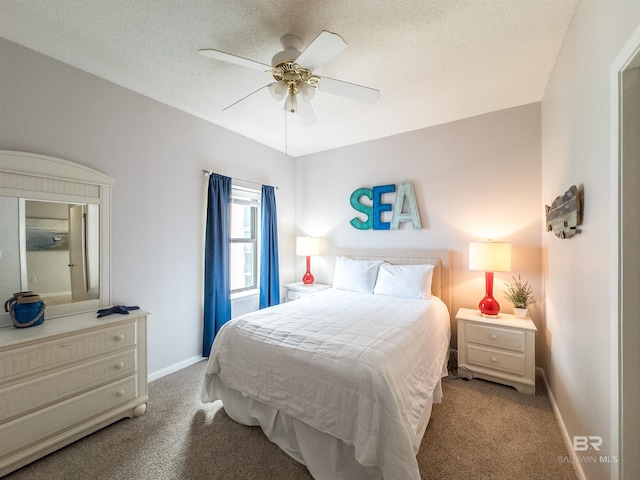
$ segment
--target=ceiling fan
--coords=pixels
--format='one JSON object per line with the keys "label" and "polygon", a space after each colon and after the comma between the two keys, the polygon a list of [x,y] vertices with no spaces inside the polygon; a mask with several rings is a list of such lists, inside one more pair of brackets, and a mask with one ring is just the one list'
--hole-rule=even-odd
{"label": "ceiling fan", "polygon": [[199,54],[206,57],[262,71],[272,76],[275,81],[266,85],[224,108],[223,111],[233,107],[242,101],[268,87],[273,98],[280,101],[286,96],[285,109],[298,115],[302,124],[307,125],[315,123],[316,118],[310,103],[317,90],[367,103],[373,103],[379,99],[380,92],[376,89],[313,74],[314,70],[346,48],[347,44],[339,35],[327,31],[323,31],[302,51],[302,41],[294,35],[286,35],[281,38],[282,50],[273,57],[270,65],[248,59],[214,49],[200,49]]}

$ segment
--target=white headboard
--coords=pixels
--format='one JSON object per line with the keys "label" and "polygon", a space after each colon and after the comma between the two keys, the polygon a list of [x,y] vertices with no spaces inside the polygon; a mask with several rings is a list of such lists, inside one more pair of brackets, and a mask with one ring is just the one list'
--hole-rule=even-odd
{"label": "white headboard", "polygon": [[433,274],[432,285],[432,293],[442,299],[451,313],[451,252],[447,250],[412,249],[408,250],[390,249],[337,248],[336,253],[340,256],[346,256],[354,259],[367,260],[382,260],[392,264],[404,265],[411,264],[432,264],[435,266]]}

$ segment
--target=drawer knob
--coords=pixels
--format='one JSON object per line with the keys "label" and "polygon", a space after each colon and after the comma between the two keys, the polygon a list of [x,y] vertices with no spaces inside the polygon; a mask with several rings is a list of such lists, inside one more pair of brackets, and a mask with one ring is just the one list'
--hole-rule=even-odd
{"label": "drawer knob", "polygon": [[490,359],[492,363],[497,363],[498,360],[494,357],[490,357],[492,358]]}
{"label": "drawer knob", "polygon": [[120,370],[124,368],[124,363],[120,362],[116,364],[115,367],[118,370]]}
{"label": "drawer knob", "polygon": [[116,396],[121,397],[125,394],[124,390],[119,390],[116,392]]}
{"label": "drawer knob", "polygon": [[497,338],[498,338],[496,334],[491,334],[490,337],[492,340],[497,340]]}
{"label": "drawer knob", "polygon": [[122,334],[118,334],[115,336],[115,340],[118,341],[122,341],[124,339],[124,335]]}

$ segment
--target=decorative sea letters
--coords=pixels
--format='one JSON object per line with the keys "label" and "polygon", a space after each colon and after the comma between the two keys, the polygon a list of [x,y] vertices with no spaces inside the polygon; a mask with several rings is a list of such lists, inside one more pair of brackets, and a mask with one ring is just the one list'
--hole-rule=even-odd
{"label": "decorative sea letters", "polygon": [[[407,182],[397,185],[392,184],[377,186],[370,188],[363,187],[357,189],[351,194],[350,201],[352,207],[366,216],[366,221],[356,216],[350,222],[353,227],[360,230],[398,230],[401,223],[410,222],[417,231],[422,228],[413,186],[411,182]],[[394,203],[383,203],[381,195],[396,192]],[[383,212],[392,212],[391,222],[382,221]],[[369,198],[371,205],[362,202],[363,197]]]}

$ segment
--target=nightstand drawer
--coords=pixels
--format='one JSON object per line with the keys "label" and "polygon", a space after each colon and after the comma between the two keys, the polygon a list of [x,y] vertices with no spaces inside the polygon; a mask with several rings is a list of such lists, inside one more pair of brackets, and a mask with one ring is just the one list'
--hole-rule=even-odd
{"label": "nightstand drawer", "polygon": [[521,376],[525,375],[525,356],[521,354],[504,351],[469,344],[467,348],[467,359],[468,363],[487,367],[494,370],[499,370]]}
{"label": "nightstand drawer", "polygon": [[285,301],[294,301],[303,298],[310,297],[332,287],[330,285],[315,283],[311,285],[305,285],[301,282],[296,282],[289,284],[283,286],[285,293]]}
{"label": "nightstand drawer", "polygon": [[521,352],[525,352],[525,336],[524,332],[520,330],[516,330],[494,326],[483,325],[470,322],[467,325],[467,341],[471,343],[477,343],[493,347],[506,349]]}
{"label": "nightstand drawer", "polygon": [[288,290],[287,292],[287,296],[286,300],[288,301],[292,301],[311,296],[313,295],[310,293],[305,293]]}

